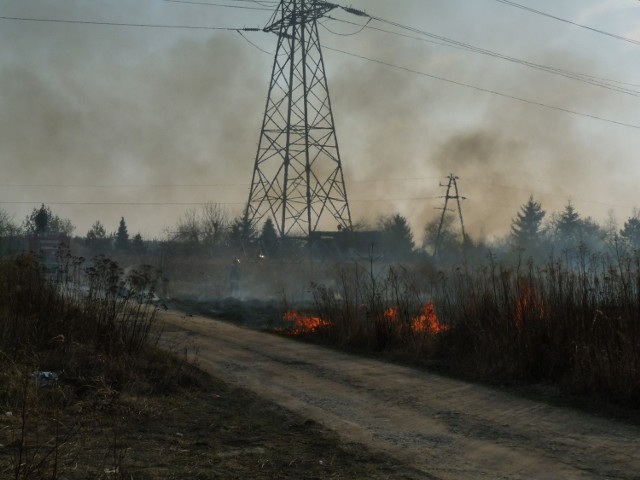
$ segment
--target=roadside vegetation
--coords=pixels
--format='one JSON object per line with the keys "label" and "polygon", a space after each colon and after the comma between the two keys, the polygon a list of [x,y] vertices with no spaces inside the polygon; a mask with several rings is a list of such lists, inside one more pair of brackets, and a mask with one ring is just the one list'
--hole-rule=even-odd
{"label": "roadside vegetation", "polygon": [[[0,470],[8,478],[85,478],[131,478],[124,473],[136,471],[136,478],[169,478],[158,471],[142,474],[144,433],[176,440],[171,446],[157,446],[162,456],[177,459],[188,442],[170,429],[186,434],[172,419],[191,417],[169,412],[206,410],[215,435],[203,441],[210,446],[185,462],[206,479],[205,464],[222,470],[232,462],[236,471],[271,474],[286,463],[287,448],[269,449],[267,443],[280,444],[283,422],[302,435],[319,435],[319,430],[281,411],[269,418],[249,457],[252,469],[243,470],[236,456],[247,453],[232,442],[246,442],[252,428],[240,418],[267,418],[246,392],[233,390],[199,372],[183,353],[170,355],[157,348],[161,332],[160,309],[180,308],[365,354],[434,369],[444,373],[493,384],[539,388],[544,391],[638,410],[640,403],[640,231],[640,212],[635,212],[620,229],[611,218],[605,227],[581,216],[571,204],[550,217],[532,197],[515,213],[508,236],[490,243],[463,237],[456,227],[456,217],[445,217],[424,227],[422,242],[416,240],[404,216],[392,215],[342,233],[342,239],[307,244],[279,237],[271,220],[257,227],[213,204],[187,212],[162,240],[147,240],[132,234],[123,216],[111,232],[98,220],[84,237],[70,237],[75,227],[43,205],[18,225],[0,209],[0,429]],[[61,251],[50,272],[44,271],[40,257],[24,254],[26,238],[67,235],[72,256]],[[302,447],[288,472],[296,479],[294,465],[311,469],[315,462],[311,446]],[[349,463],[336,462],[329,471],[325,462],[316,473],[339,472]],[[252,411],[233,410],[236,399],[253,404]],[[203,406],[216,398],[216,413]],[[193,438],[206,434],[193,425]],[[345,452],[334,438],[335,452]],[[375,477],[373,469],[363,476]]]}
{"label": "roadside vegetation", "polygon": [[361,266],[342,271],[340,285],[332,288],[313,284],[314,306],[301,312],[293,310],[286,313],[282,324],[285,332],[364,353],[378,354],[391,359],[434,368],[442,372],[499,385],[544,385],[574,397],[637,409],[640,405],[640,284],[640,257],[633,255],[612,263],[608,257],[580,251],[540,266],[531,264],[510,268],[489,261],[486,266],[465,270],[423,272],[419,275],[397,267],[376,274]]}
{"label": "roadside vegetation", "polygon": [[[403,478],[405,469],[387,457],[366,451],[362,446],[344,443],[321,426],[267,402],[246,391],[230,387],[198,370],[193,353],[171,351],[171,332],[163,331],[159,316],[162,309],[155,292],[159,272],[147,265],[123,270],[116,262],[101,256],[89,261],[62,253],[55,271],[44,270],[39,258],[31,255],[6,256],[0,262],[0,479],[58,479],[307,478]],[[157,347],[162,334],[163,350]]]}

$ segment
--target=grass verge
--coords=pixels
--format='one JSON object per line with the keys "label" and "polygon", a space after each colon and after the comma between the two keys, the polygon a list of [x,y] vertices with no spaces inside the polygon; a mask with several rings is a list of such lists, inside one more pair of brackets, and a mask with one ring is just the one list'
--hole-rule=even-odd
{"label": "grass verge", "polygon": [[359,445],[342,443],[336,435],[313,422],[295,415],[244,390],[236,389],[208,376],[185,359],[157,348],[160,332],[153,303],[154,273],[148,266],[125,274],[116,263],[101,257],[85,268],[82,260],[69,258],[64,275],[53,278],[31,257],[20,257],[0,262],[0,478],[20,480],[33,479],[157,479],[378,478],[415,478],[411,473],[386,457],[371,453]]}

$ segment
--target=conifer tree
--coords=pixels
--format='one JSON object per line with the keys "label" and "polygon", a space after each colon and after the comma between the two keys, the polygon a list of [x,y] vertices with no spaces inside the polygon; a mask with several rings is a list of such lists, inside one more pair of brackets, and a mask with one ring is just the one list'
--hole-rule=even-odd
{"label": "conifer tree", "polygon": [[620,230],[620,235],[631,247],[636,248],[640,248],[640,217],[636,211],[635,214],[627,220],[624,224],[624,228]]}
{"label": "conifer tree", "polygon": [[566,244],[570,243],[574,243],[578,241],[580,236],[581,231],[582,221],[579,214],[571,204],[569,201],[564,210],[559,216],[556,227],[556,231],[560,241]]}
{"label": "conifer tree", "polygon": [[122,216],[121,218],[118,229],[116,234],[115,245],[118,250],[127,250],[129,246],[129,237],[126,224],[124,219]]}
{"label": "conifer tree", "polygon": [[399,214],[381,219],[380,223],[384,236],[385,247],[389,250],[394,252],[402,256],[410,254],[414,248],[413,234],[406,218]]}
{"label": "conifer tree", "polygon": [[541,237],[541,229],[542,221],[546,213],[542,208],[540,203],[535,201],[531,195],[526,204],[522,205],[520,210],[512,221],[511,232],[511,236],[515,244],[521,248],[529,248],[539,244]]}
{"label": "conifer tree", "polygon": [[260,242],[264,250],[267,255],[275,255],[277,250],[279,238],[272,220],[268,218],[263,225],[260,237]]}

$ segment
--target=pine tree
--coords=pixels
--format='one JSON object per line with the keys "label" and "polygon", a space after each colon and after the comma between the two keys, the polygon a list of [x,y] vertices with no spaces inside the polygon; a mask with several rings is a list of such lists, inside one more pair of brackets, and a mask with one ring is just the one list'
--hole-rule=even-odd
{"label": "pine tree", "polygon": [[579,240],[582,222],[580,216],[571,203],[569,201],[564,210],[560,215],[556,226],[556,230],[560,240],[565,243],[573,243]]}
{"label": "pine tree", "polygon": [[243,248],[248,244],[253,243],[258,237],[255,226],[248,218],[246,214],[236,218],[231,227],[229,238],[230,243],[235,246],[240,246]]}
{"label": "pine tree", "polygon": [[274,256],[277,251],[279,238],[272,220],[268,218],[263,225],[260,237],[260,242],[264,250],[264,253],[270,256]]}
{"label": "pine tree", "polygon": [[414,250],[413,234],[406,218],[399,214],[396,214],[390,217],[383,218],[380,222],[384,237],[385,248],[394,252],[402,256],[410,254]]}
{"label": "pine tree", "polygon": [[529,248],[535,246],[540,243],[542,221],[546,213],[542,208],[540,203],[535,201],[531,195],[526,204],[523,205],[512,222],[511,231],[511,236],[515,245],[521,248]]}
{"label": "pine tree", "polygon": [[133,251],[137,254],[141,254],[145,252],[146,251],[146,247],[144,243],[143,239],[140,233],[137,233],[133,238],[131,246]]}
{"label": "pine tree", "polygon": [[624,224],[624,228],[620,230],[620,235],[631,247],[636,248],[640,248],[640,217],[636,214],[627,220]]}
{"label": "pine tree", "polygon": [[72,233],[75,228],[69,219],[60,217],[53,214],[48,206],[42,204],[41,208],[34,208],[31,214],[25,218],[22,227],[26,233],[33,233],[38,235],[42,235],[50,233],[59,233],[69,235]]}
{"label": "pine tree", "polygon": [[47,231],[50,220],[52,216],[50,209],[43,204],[42,204],[41,208],[37,211],[33,217],[33,221],[35,228],[35,233],[39,235],[43,235]]}
{"label": "pine tree", "polygon": [[118,250],[127,250],[129,246],[129,237],[126,224],[124,219],[122,216],[119,225],[119,227],[116,234],[115,245]]}

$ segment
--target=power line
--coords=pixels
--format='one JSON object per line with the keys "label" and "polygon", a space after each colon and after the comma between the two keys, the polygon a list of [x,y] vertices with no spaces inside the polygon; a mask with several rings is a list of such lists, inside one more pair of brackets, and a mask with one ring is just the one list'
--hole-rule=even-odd
{"label": "power line", "polygon": [[174,29],[207,30],[238,31],[239,30],[248,31],[255,31],[259,29],[221,27],[201,26],[179,25],[142,24],[132,23],[105,22],[99,21],[74,20],[56,19],[48,19],[21,17],[0,16],[0,20],[7,20],[31,22],[61,23],[68,24],[85,24],[90,25],[113,26],[149,28]]}
{"label": "power line", "polygon": [[189,4],[193,5],[210,6],[228,8],[244,9],[248,10],[267,11],[272,11],[272,8],[252,7],[248,6],[232,5],[216,3],[202,2],[190,0],[163,0],[163,1],[171,3]]}
{"label": "power line", "polygon": [[[617,86],[614,84],[635,87],[640,86],[634,83],[626,82],[568,70],[536,63],[526,60],[520,59],[452,39],[391,22],[396,27],[418,33],[423,36],[411,35],[393,31],[367,24],[364,28],[371,30],[406,38],[412,39],[437,45],[471,52],[497,58],[564,77],[570,79],[579,81],[593,85],[602,87],[636,96],[640,93],[638,91]],[[362,24],[329,16],[326,17],[329,19],[338,22],[350,24],[355,26],[362,27]],[[382,19],[376,19],[382,22]]]}
{"label": "power line", "polygon": [[0,201],[0,204],[35,204],[58,205],[68,205],[91,206],[190,206],[205,205],[213,203],[224,205],[244,205],[246,202],[216,202],[212,201],[202,202],[86,202],[72,202],[28,201]]}
{"label": "power line", "polygon": [[239,30],[237,30],[237,33],[248,43],[255,48],[261,52],[269,55],[272,56],[275,54],[262,48],[250,40]]}
{"label": "power line", "polygon": [[585,29],[620,40],[636,45],[640,45],[640,41],[625,37],[592,27],[585,25],[538,10],[507,0],[494,0],[500,3],[514,7],[539,15],[553,19]]}
{"label": "power line", "polygon": [[[339,36],[353,36],[358,34],[362,32],[369,24],[372,20],[370,17],[367,22],[363,25],[362,25],[360,29],[354,32],[348,33],[342,33],[333,31],[326,26],[324,22],[320,22],[320,24],[324,29],[333,34]],[[328,16],[327,17],[327,18],[332,19],[334,19]],[[357,26],[358,24],[353,23]]]}
{"label": "power line", "polygon": [[[551,67],[523,60],[466,43],[431,33],[378,17],[361,12],[361,15],[385,24],[442,42],[449,46],[453,46],[476,53],[520,64],[525,66],[568,78],[574,80],[626,94],[634,96],[640,96],[640,92],[620,86],[613,85],[612,83],[621,83],[613,81],[596,77],[596,76],[577,73],[555,67]],[[400,35],[394,32],[373,27],[366,28],[373,28],[382,32]],[[408,36],[408,37],[420,40],[425,40],[416,37]]]}
{"label": "power line", "polygon": [[460,86],[506,98],[528,104],[587,118],[635,129],[640,129],[640,126],[585,113],[526,99],[512,95],[503,93],[493,90],[487,89],[474,85],[434,75],[393,64],[380,60],[374,59],[342,50],[325,46],[325,49],[375,63],[400,70],[410,73],[438,80]]}
{"label": "power line", "polygon": [[248,186],[248,183],[231,183],[227,184],[0,184],[3,187],[14,187],[25,188],[29,187],[38,188],[186,188],[203,187],[207,188],[218,187],[231,187]]}
{"label": "power line", "polygon": [[[231,188],[240,187],[248,187],[250,183],[225,183],[203,184],[48,184],[38,183],[24,184],[0,183],[0,187],[15,188],[208,188],[227,187]],[[441,177],[385,177],[385,178],[358,180],[352,180],[348,183],[358,184],[383,183],[411,181],[437,180]]]}

